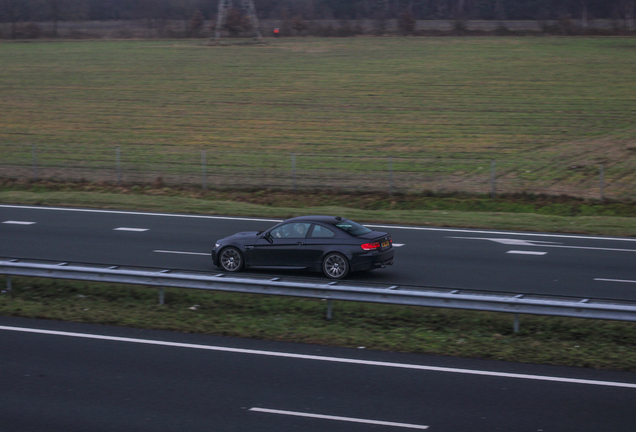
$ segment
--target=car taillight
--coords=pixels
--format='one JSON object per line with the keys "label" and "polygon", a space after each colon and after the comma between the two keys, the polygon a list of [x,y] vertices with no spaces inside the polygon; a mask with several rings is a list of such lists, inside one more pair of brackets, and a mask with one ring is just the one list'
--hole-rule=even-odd
{"label": "car taillight", "polygon": [[370,243],[362,244],[361,246],[363,250],[371,250],[376,249],[381,247],[380,243],[378,242],[372,242],[374,243]]}

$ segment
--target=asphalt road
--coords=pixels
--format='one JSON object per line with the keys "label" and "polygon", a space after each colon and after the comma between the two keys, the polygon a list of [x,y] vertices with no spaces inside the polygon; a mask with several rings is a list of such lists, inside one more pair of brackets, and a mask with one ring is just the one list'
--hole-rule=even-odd
{"label": "asphalt road", "polygon": [[[424,227],[368,225],[377,230],[390,232],[397,246],[395,264],[391,267],[352,276],[352,280],[373,283],[424,286],[599,298],[636,300],[636,238],[570,235]],[[211,263],[209,253],[216,239],[244,230],[261,230],[271,227],[277,220],[268,219],[127,212],[0,205],[0,257],[10,257],[205,271],[219,271]],[[283,276],[323,279],[317,274],[282,272]],[[266,274],[281,275],[279,271]]]}
{"label": "asphalt road", "polygon": [[518,364],[283,343],[4,317],[0,317],[0,429],[4,432],[196,431],[307,432],[406,431],[410,430],[491,432],[495,431],[628,432],[636,429],[636,375],[628,373]]}

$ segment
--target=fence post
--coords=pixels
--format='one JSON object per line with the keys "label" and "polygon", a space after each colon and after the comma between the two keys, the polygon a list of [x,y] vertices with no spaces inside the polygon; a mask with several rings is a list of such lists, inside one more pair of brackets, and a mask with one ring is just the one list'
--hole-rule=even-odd
{"label": "fence post", "polygon": [[393,161],[392,156],[389,156],[389,195],[393,195]]}
{"label": "fence post", "polygon": [[120,148],[118,145],[116,148],[116,168],[117,184],[120,185],[121,183],[121,155]]}
{"label": "fence post", "polygon": [[32,155],[33,175],[33,181],[37,181],[38,176],[37,169],[37,153],[36,144],[32,144]]}
{"label": "fence post", "polygon": [[604,165],[602,164],[601,163],[599,172],[600,188],[600,200],[603,201],[604,201]]}
{"label": "fence post", "polygon": [[202,187],[205,191],[207,188],[207,183],[206,162],[206,151],[202,149],[201,154],[201,161],[202,167],[201,165],[202,173]]}
{"label": "fence post", "polygon": [[291,154],[292,174],[293,190],[295,193],[297,189],[296,178],[296,154],[294,153]]}
{"label": "fence post", "polygon": [[495,199],[496,193],[496,164],[495,160],[492,160],[491,165],[491,197]]}

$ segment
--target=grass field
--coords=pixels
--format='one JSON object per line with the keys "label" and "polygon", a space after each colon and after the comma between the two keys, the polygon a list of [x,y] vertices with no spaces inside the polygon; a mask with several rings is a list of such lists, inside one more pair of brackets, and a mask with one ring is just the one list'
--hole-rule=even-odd
{"label": "grass field", "polygon": [[[200,149],[229,153],[221,165],[230,167],[242,158],[257,166],[288,169],[290,152],[330,157],[319,163],[328,168],[345,163],[336,156],[396,157],[396,170],[414,171],[430,169],[413,161],[441,159],[437,172],[445,173],[446,187],[468,188],[479,167],[469,161],[496,159],[509,178],[530,186],[536,181],[553,193],[563,193],[555,186],[565,182],[581,191],[598,187],[598,164],[604,164],[609,187],[621,183],[613,195],[619,198],[636,198],[636,38],[489,37],[479,38],[366,38],[344,39],[280,39],[265,45],[206,46],[203,41],[109,41],[0,43],[0,149],[4,166],[31,161],[30,143],[35,143],[52,160],[56,154],[88,164],[114,159],[113,147],[120,146],[129,164],[191,160],[196,173]],[[370,164],[350,162],[345,170],[366,172]],[[385,158],[378,165],[386,169]]]}

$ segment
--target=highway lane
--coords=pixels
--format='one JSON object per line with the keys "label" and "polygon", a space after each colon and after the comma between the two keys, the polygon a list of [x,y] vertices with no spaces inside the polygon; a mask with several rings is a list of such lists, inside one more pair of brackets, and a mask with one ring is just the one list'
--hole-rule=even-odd
{"label": "highway lane", "polygon": [[636,374],[630,373],[544,366],[283,343],[7,317],[0,317],[0,428],[3,432],[96,431],[277,431],[394,431],[425,430],[444,432],[469,431],[532,431],[623,432],[635,429]]}
{"label": "highway lane", "polygon": [[[580,296],[586,297],[636,300],[636,239],[589,236],[423,227],[391,226],[380,225],[374,229],[391,232],[395,244],[401,244],[396,253],[395,266],[352,276],[353,280],[374,283],[435,286],[453,288]],[[277,223],[275,219],[245,218],[107,211],[0,205],[0,256],[208,271],[219,271],[210,264],[209,252],[216,239],[244,230],[263,230]],[[316,274],[282,273],[283,275],[322,279]],[[278,271],[266,274],[282,274]]]}

